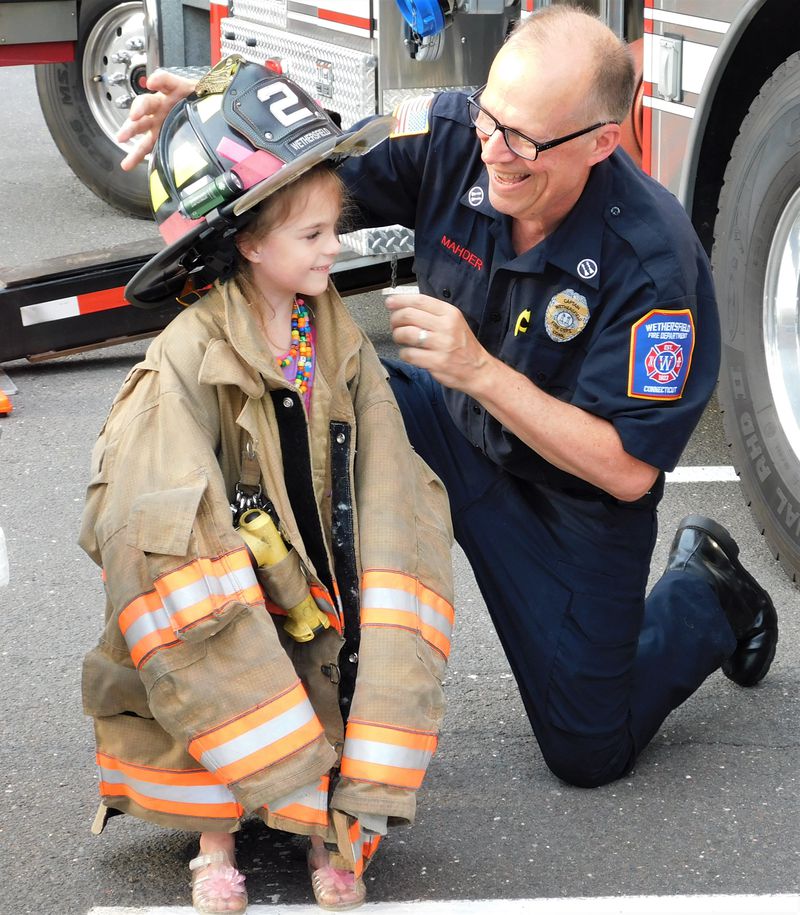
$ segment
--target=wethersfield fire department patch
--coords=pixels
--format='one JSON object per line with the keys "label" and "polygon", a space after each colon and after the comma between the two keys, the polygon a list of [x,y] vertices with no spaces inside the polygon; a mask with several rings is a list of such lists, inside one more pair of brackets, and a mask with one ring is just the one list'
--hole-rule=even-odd
{"label": "wethersfield fire department patch", "polygon": [[672,311],[652,310],[631,327],[628,391],[628,396],[641,399],[674,400],[682,396],[690,368],[695,338],[695,331],[692,314],[688,309]]}
{"label": "wethersfield fire department patch", "polygon": [[550,300],[545,315],[545,330],[552,341],[559,343],[566,342],[577,336],[585,327],[590,315],[586,298],[572,289],[566,289],[557,294]]}

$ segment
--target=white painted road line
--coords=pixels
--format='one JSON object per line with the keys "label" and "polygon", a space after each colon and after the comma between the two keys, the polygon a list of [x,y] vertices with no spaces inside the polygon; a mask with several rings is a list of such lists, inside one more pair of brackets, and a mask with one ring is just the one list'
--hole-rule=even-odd
{"label": "white painted road line", "polygon": [[[800,895],[724,895],[698,896],[660,896],[594,897],[563,899],[520,899],[444,901],[367,904],[358,910],[366,915],[604,915],[731,915],[800,915]],[[101,907],[91,909],[87,915],[190,915],[194,910],[189,907],[155,907],[149,908]],[[321,909],[314,905],[255,905],[248,908],[248,915],[320,915]]]}
{"label": "white painted road line", "polygon": [[674,483],[717,482],[738,482],[740,478],[732,466],[701,466],[679,466],[673,471],[666,474],[666,483]]}

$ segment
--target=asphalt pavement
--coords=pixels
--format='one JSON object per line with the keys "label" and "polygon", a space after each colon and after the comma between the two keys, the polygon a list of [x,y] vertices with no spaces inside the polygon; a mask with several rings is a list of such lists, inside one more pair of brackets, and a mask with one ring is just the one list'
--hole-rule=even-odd
{"label": "asphalt pavement", "polygon": [[[660,511],[661,532],[653,564],[654,578],[663,566],[673,530],[684,513],[710,513],[736,535],[744,563],[771,593],[782,620],[778,654],[769,677],[756,689],[742,691],[717,672],[667,721],[629,777],[591,792],[568,787],[548,773],[528,725],[515,685],[463,555],[455,550],[457,630],[447,679],[448,713],[441,743],[421,793],[417,825],[392,835],[368,875],[370,899],[382,903],[422,900],[508,900],[507,911],[515,911],[513,900],[583,898],[614,898],[663,895],[790,894],[800,893],[800,785],[800,667],[798,660],[797,592],[768,553],[734,480],[670,483]],[[147,344],[137,343],[34,365],[21,361],[1,366],[17,387],[12,415],[0,420],[0,522],[8,541],[11,581],[0,591],[2,727],[0,758],[4,794],[0,814],[0,913],[86,913],[93,907],[188,906],[188,859],[194,852],[193,836],[115,817],[99,839],[89,833],[97,796],[91,729],[80,708],[80,659],[97,638],[104,610],[99,572],[75,544],[92,448],[114,393]],[[29,68],[0,70],[1,267],[155,236],[152,225],[115,214],[83,188],[61,161],[41,122]],[[308,903],[311,897],[300,851],[289,838],[248,820],[239,843],[239,865],[247,874],[253,904],[267,906]],[[687,468],[730,465],[715,405],[706,412],[681,462],[691,482],[697,476]],[[392,351],[380,298],[371,294],[352,303],[382,353]]]}

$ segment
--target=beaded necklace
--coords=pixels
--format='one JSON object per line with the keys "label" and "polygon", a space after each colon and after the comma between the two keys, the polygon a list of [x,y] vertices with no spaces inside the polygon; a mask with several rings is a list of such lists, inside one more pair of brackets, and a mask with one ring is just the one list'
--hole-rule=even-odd
{"label": "beaded necklace", "polygon": [[311,329],[309,311],[303,299],[295,298],[291,318],[291,344],[288,353],[282,357],[277,357],[277,361],[282,369],[287,367],[296,361],[296,373],[294,383],[299,392],[303,395],[307,394],[313,369],[313,353],[311,339]]}

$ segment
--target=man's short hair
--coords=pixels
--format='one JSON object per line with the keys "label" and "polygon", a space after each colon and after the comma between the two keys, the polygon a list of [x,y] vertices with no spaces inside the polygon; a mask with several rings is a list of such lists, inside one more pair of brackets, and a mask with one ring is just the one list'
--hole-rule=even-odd
{"label": "man's short hair", "polygon": [[507,41],[507,46],[535,49],[546,49],[562,43],[568,43],[575,60],[587,60],[583,55],[588,55],[593,62],[592,88],[585,101],[585,112],[588,120],[606,120],[623,123],[629,115],[634,95],[636,78],[633,60],[625,44],[596,16],[573,4],[559,4],[545,8],[518,22]]}

